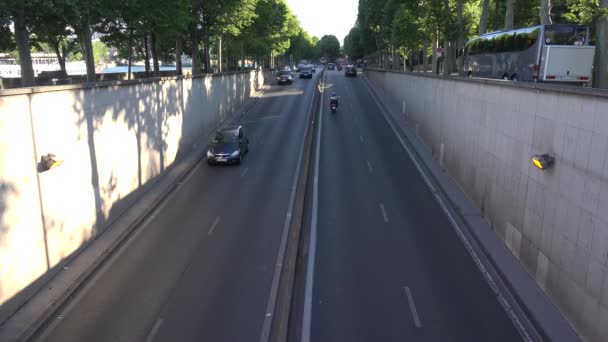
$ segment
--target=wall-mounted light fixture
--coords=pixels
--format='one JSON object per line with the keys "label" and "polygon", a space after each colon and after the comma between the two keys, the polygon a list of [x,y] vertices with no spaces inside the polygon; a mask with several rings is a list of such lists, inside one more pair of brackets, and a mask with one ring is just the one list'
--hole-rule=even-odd
{"label": "wall-mounted light fixture", "polygon": [[44,155],[42,156],[40,161],[38,165],[38,172],[44,172],[56,167],[57,167],[63,163],[63,160],[59,159],[53,154],[49,153],[50,154]]}
{"label": "wall-mounted light fixture", "polygon": [[531,160],[533,165],[539,169],[541,170],[545,170],[551,168],[554,164],[555,160],[554,157],[548,154],[543,154],[541,155],[536,155],[532,156]]}

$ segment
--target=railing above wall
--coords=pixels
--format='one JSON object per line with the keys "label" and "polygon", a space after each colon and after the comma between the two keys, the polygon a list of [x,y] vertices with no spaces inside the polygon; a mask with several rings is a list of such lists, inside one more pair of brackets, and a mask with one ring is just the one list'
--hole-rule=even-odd
{"label": "railing above wall", "polygon": [[584,95],[598,97],[604,97],[608,98],[608,89],[594,88],[565,85],[544,83],[526,82],[516,82],[508,80],[491,79],[460,76],[453,75],[447,76],[430,73],[420,72],[414,72],[398,70],[391,70],[369,67],[364,70],[369,70],[377,72],[381,72],[401,74],[405,74],[418,77],[424,77],[463,82],[468,82],[491,85],[517,88],[524,89],[529,89],[539,91],[548,91],[558,93]]}

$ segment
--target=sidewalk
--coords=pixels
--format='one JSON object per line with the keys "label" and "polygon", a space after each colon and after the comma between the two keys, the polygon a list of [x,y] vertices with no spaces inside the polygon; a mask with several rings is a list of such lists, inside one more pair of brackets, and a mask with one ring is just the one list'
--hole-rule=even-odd
{"label": "sidewalk", "polygon": [[[203,136],[191,146],[190,151],[181,159],[176,161],[141,194],[141,200],[135,202],[129,207],[102,233],[68,257],[59,265],[60,269],[37,289],[33,290],[34,294],[28,299],[0,325],[0,341],[25,341],[29,339],[88,281],[111,255],[123,245],[131,236],[145,227],[145,223],[153,218],[155,211],[164,205],[168,197],[195,168],[204,156],[206,147],[216,129],[212,129],[209,136]],[[270,85],[264,84],[257,93],[245,101],[243,105],[229,118],[217,126],[218,128],[228,123],[233,123],[242,119],[251,109],[262,95],[269,89]]]}
{"label": "sidewalk", "polygon": [[[479,210],[455,182],[442,168],[433,156],[431,151],[417,135],[416,129],[399,108],[391,107],[374,89],[364,73],[363,78],[370,93],[376,101],[391,126],[395,128],[400,140],[402,140],[407,150],[412,151],[410,156],[418,168],[429,180],[429,187],[452,222],[455,229],[477,265],[525,340],[570,341],[577,341],[581,340],[564,316],[511,253],[505,244],[494,232]],[[457,227],[463,227],[462,231]]]}

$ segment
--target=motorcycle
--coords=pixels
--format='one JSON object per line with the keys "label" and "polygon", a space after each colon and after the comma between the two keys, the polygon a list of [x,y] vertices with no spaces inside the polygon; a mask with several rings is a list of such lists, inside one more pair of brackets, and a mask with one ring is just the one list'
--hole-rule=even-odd
{"label": "motorcycle", "polygon": [[337,103],[335,102],[331,102],[330,105],[331,111],[332,113],[336,113],[337,109]]}

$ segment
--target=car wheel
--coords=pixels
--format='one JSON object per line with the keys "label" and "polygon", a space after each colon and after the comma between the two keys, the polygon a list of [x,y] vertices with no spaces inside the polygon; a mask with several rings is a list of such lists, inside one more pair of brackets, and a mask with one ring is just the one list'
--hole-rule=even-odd
{"label": "car wheel", "polygon": [[237,160],[236,158],[236,164],[239,165],[240,165],[242,161],[242,157],[240,155]]}
{"label": "car wheel", "polygon": [[215,165],[211,160],[207,160],[208,165],[210,166],[214,166]]}
{"label": "car wheel", "polygon": [[511,77],[511,80],[515,82],[519,81],[518,76],[517,74],[513,74]]}

